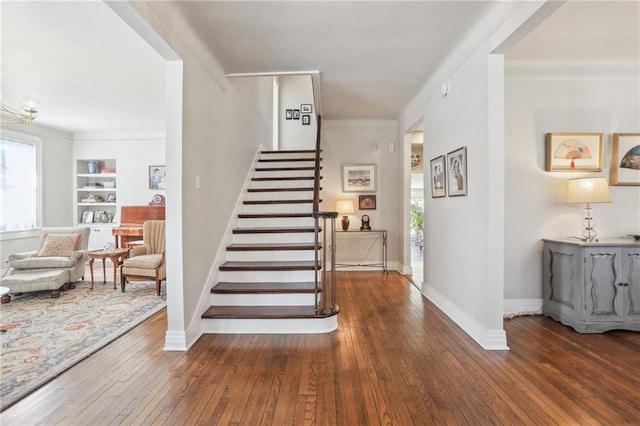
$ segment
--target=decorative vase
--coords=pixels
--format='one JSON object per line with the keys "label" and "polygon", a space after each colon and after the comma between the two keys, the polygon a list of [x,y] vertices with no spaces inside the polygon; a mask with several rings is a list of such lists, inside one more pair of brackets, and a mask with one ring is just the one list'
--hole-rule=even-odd
{"label": "decorative vase", "polygon": [[98,173],[98,162],[94,160],[91,160],[87,162],[88,172],[90,174],[94,174]]}
{"label": "decorative vase", "polygon": [[349,216],[344,215],[342,219],[342,225],[343,231],[348,231],[349,227],[350,221],[348,217]]}

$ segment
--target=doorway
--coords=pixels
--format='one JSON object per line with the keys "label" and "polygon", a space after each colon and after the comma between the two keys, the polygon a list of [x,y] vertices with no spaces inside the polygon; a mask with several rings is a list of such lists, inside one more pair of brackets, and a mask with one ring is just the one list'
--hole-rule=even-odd
{"label": "doorway", "polygon": [[410,205],[410,244],[412,279],[414,284],[421,290],[424,276],[424,192],[423,141],[423,131],[416,131],[411,132],[411,149],[410,164],[411,176],[410,197],[409,201]]}

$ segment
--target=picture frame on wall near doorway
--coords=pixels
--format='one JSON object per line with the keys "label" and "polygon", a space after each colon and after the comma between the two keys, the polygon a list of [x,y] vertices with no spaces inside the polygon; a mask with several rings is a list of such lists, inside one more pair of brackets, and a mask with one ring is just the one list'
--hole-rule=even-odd
{"label": "picture frame on wall near doorway", "polygon": [[441,155],[430,160],[431,180],[431,190],[432,198],[440,198],[446,196],[446,164],[444,155]]}
{"label": "picture frame on wall near doorway", "polygon": [[468,181],[467,172],[467,149],[463,146],[447,154],[447,184],[446,184],[449,197],[458,196],[467,196]]}

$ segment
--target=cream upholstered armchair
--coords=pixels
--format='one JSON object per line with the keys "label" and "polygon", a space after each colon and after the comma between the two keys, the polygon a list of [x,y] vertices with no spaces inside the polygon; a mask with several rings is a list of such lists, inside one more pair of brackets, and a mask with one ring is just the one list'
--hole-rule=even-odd
{"label": "cream upholstered armchair", "polygon": [[142,279],[154,279],[156,283],[157,295],[161,295],[161,281],[166,279],[165,250],[165,220],[149,220],[144,222],[143,227],[143,245],[134,247],[130,249],[129,256],[123,263],[120,268],[121,284],[121,289],[124,293],[126,283],[129,278]]}
{"label": "cream upholstered armchair", "polygon": [[11,274],[20,274],[61,270],[65,270],[69,273],[68,282],[73,283],[84,277],[85,269],[85,264],[88,259],[88,241],[90,233],[90,227],[51,227],[42,229],[38,246],[38,250],[34,251],[14,254],[9,255],[8,260]]}

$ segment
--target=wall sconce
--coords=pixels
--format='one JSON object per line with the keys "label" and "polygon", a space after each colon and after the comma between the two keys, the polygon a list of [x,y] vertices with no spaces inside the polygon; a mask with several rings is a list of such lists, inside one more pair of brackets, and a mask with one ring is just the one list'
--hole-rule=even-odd
{"label": "wall sconce", "polygon": [[352,200],[338,200],[336,203],[336,210],[339,214],[343,215],[342,222],[342,227],[343,231],[347,231],[349,228],[349,223],[350,223],[348,215],[354,213],[354,205]]}
{"label": "wall sconce", "polygon": [[595,230],[595,222],[593,219],[593,211],[591,207],[591,203],[610,203],[611,199],[608,182],[606,178],[600,177],[595,178],[586,178],[572,179],[568,181],[567,203],[572,204],[586,204],[584,211],[584,229],[582,233],[582,241],[590,242],[599,241],[596,239],[597,233]]}

